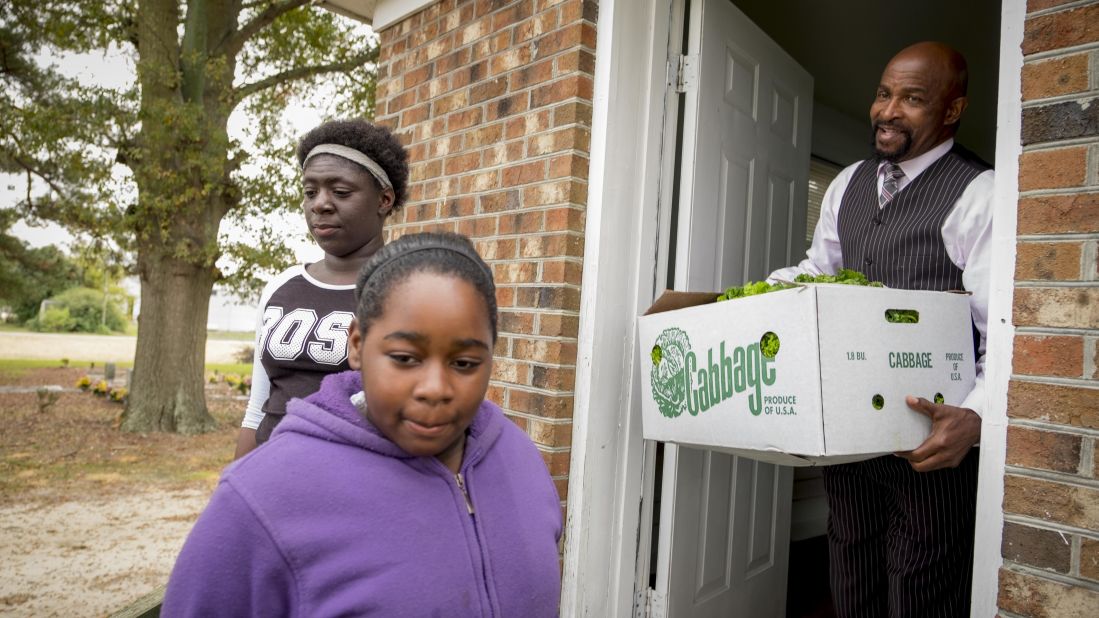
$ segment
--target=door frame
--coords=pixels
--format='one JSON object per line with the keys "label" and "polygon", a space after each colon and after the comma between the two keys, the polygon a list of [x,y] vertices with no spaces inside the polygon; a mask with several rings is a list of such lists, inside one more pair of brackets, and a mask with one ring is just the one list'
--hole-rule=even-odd
{"label": "door frame", "polygon": [[663,286],[658,284],[659,263],[667,264],[658,247],[658,229],[669,214],[660,212],[661,195],[671,191],[661,152],[666,142],[663,128],[667,107],[667,54],[672,0],[600,0],[598,12],[592,128],[572,440],[560,612],[562,616],[628,616],[633,613],[640,530],[643,470],[651,459],[641,434],[635,321]]}
{"label": "door frame", "polygon": [[[665,118],[676,118],[675,98],[667,94],[667,59],[674,30],[671,18],[674,0],[601,0],[599,7],[586,230],[573,418],[573,436],[565,533],[561,616],[628,616],[645,605],[652,510],[643,500],[645,483],[652,484],[652,450],[641,437],[635,317],[645,309],[662,286],[668,256],[660,254],[660,230],[668,227],[675,122],[665,131]],[[989,523],[976,529],[972,614],[982,616],[996,613],[1003,522],[1002,503],[1006,451],[1007,399],[1014,331],[1011,321],[1018,193],[1018,157],[1021,152],[1021,47],[1026,10],[1026,0],[1002,0],[994,198],[993,261],[987,341],[986,390],[988,396],[982,440],[977,520]]]}
{"label": "door frame", "polygon": [[988,616],[997,614],[999,570],[1002,564],[1003,503],[1007,431],[1007,397],[1012,368],[1014,329],[1012,321],[1018,204],[1018,159],[1022,152],[1021,131],[1022,98],[1021,94],[1022,48],[1026,11],[1026,0],[1002,0],[1001,12],[995,167],[996,171],[993,198],[992,261],[988,324],[986,335],[986,411],[983,418],[976,518],[976,522],[990,522],[976,527],[975,536],[973,590],[971,616]]}

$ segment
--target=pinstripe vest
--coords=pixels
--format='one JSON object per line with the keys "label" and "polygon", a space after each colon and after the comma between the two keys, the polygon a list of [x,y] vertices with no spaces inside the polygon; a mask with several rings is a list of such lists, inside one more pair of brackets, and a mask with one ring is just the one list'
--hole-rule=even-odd
{"label": "pinstripe vest", "polygon": [[867,159],[856,169],[842,199],[837,222],[844,267],[862,272],[871,280],[877,280],[892,288],[942,291],[962,289],[962,271],[950,260],[940,233],[943,223],[970,182],[989,168],[963,148],[956,146],[936,161],[906,186],[883,208],[879,209],[876,179],[879,159]]}

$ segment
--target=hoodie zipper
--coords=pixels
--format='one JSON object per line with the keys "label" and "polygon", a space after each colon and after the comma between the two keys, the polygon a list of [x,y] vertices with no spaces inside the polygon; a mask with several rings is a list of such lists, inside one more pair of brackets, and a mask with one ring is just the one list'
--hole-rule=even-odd
{"label": "hoodie zipper", "polygon": [[467,510],[471,518],[471,524],[473,525],[474,537],[481,560],[481,581],[482,589],[486,596],[485,598],[489,605],[489,612],[495,615],[493,611],[491,602],[492,596],[489,590],[488,574],[486,568],[484,551],[475,519],[475,513],[473,505],[467,489],[463,475],[459,472],[454,475],[456,483],[465,500]]}
{"label": "hoodie zipper", "polygon": [[464,480],[462,475],[460,472],[455,474],[456,483],[464,498],[468,512],[472,517],[475,512],[470,498],[465,486]]}

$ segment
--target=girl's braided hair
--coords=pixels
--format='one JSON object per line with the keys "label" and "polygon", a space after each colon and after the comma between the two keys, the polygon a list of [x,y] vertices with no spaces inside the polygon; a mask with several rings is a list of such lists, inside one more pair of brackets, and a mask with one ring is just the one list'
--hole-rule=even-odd
{"label": "girl's braided hair", "polygon": [[373,321],[380,317],[386,300],[393,289],[416,272],[426,272],[457,277],[471,284],[481,296],[486,305],[494,344],[497,337],[497,309],[494,283],[491,271],[475,250],[469,239],[462,235],[451,233],[421,233],[403,236],[383,247],[369,259],[360,271],[356,286],[357,307],[356,311],[360,332],[364,337]]}

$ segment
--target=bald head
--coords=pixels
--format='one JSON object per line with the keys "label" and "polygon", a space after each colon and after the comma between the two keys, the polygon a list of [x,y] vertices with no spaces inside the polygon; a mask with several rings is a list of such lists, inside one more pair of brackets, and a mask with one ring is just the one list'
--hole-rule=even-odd
{"label": "bald head", "polygon": [[875,133],[875,147],[880,157],[896,161],[902,161],[921,155],[954,135],[967,102],[966,96],[968,73],[965,58],[950,46],[935,42],[920,42],[903,49],[892,58],[883,72],[875,100],[871,107],[871,118]]}
{"label": "bald head", "polygon": [[958,51],[945,44],[937,42],[919,42],[902,50],[895,55],[889,64],[896,62],[919,62],[942,79],[950,97],[967,96],[968,72],[966,60]]}

